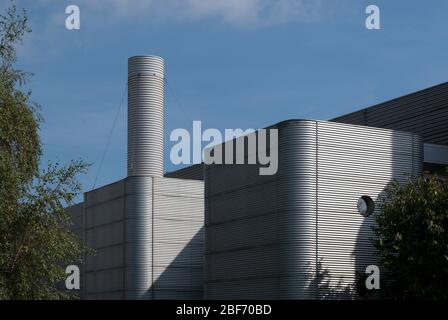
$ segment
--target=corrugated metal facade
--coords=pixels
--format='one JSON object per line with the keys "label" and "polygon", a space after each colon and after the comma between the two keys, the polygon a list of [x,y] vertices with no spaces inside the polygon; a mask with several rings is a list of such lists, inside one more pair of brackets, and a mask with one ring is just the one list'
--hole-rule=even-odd
{"label": "corrugated metal facade", "polygon": [[201,162],[201,164],[197,164],[193,165],[177,170],[170,172],[165,173],[164,177],[175,178],[183,179],[200,180],[204,180],[204,166]]}
{"label": "corrugated metal facade", "polygon": [[84,299],[123,299],[125,296],[125,285],[126,265],[125,261],[126,249],[125,231],[126,181],[121,180],[115,183],[107,185],[89,192],[85,193],[84,203],[85,207],[85,237],[87,246],[95,250],[95,256],[88,255],[86,261],[84,279]]}
{"label": "corrugated metal facade", "polygon": [[128,59],[128,176],[141,176],[146,175],[163,177],[163,149],[164,117],[164,61],[160,56],[135,56]]}
{"label": "corrugated metal facade", "polygon": [[[356,272],[365,273],[365,269],[368,265],[377,264],[372,244],[374,219],[374,215],[366,218],[357,213],[357,200],[364,195],[369,195],[376,203],[380,203],[385,189],[393,179],[403,183],[411,176],[420,175],[422,170],[423,150],[422,142],[419,136],[404,132],[322,122],[317,122],[318,149],[317,162],[317,192],[318,214],[317,220],[318,232],[317,236],[318,240],[317,247],[320,271],[317,276],[320,289],[319,297],[340,297],[351,298],[350,292],[356,280]],[[377,205],[375,213],[379,213]]]}
{"label": "corrugated metal facade", "polygon": [[423,138],[424,142],[429,143],[448,145],[448,82],[447,82],[401,97],[333,119],[332,121],[353,124],[407,131],[420,134]]}
{"label": "corrugated metal facade", "polygon": [[[67,212],[71,219],[72,223],[71,230],[76,236],[81,243],[85,243],[85,228],[84,203],[79,203],[74,205],[67,208]],[[84,298],[84,284],[82,280],[80,283],[80,290],[77,290],[80,298]],[[80,274],[83,275],[84,273],[84,265],[80,265]],[[60,285],[64,288],[63,284]]]}
{"label": "corrugated metal facade", "polygon": [[256,298],[260,299],[350,298],[348,291],[352,290],[356,271],[364,272],[366,266],[375,262],[373,248],[370,241],[373,217],[365,218],[357,213],[357,200],[364,195],[370,195],[375,201],[379,199],[385,187],[394,179],[402,181],[411,175],[420,173],[422,162],[422,143],[418,136],[403,132],[324,122],[299,120],[282,122],[276,126],[279,130],[279,170],[275,176],[259,176],[258,165],[217,165],[205,166],[205,297],[211,299],[237,299]]}
{"label": "corrugated metal facade", "polygon": [[199,181],[165,178],[153,178],[154,187],[153,204],[154,208],[153,235],[153,278],[152,293],[154,299],[203,299],[203,262],[204,240],[203,234],[204,214],[204,203],[203,182]]}
{"label": "corrugated metal facade", "polygon": [[87,257],[84,276],[84,299],[199,299],[203,297],[202,283],[203,279],[203,181],[150,177],[130,177],[120,181],[89,192],[85,194],[85,206],[84,225],[84,238],[88,246],[96,250],[96,255]]}

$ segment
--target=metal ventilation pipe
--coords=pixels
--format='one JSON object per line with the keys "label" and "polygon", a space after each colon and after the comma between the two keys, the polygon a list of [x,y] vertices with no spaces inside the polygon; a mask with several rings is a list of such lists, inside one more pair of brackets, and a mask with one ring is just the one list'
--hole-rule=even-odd
{"label": "metal ventilation pipe", "polygon": [[164,61],[161,57],[147,55],[149,56],[136,56],[128,58],[128,167],[128,176],[163,176],[163,143],[164,101]]}

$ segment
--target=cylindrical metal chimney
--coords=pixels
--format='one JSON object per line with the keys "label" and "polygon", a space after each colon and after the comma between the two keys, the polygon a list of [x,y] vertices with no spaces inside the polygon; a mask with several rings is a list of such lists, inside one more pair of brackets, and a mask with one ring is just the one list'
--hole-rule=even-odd
{"label": "cylindrical metal chimney", "polygon": [[164,85],[164,61],[160,56],[135,56],[128,59],[128,176],[163,176],[163,153]]}

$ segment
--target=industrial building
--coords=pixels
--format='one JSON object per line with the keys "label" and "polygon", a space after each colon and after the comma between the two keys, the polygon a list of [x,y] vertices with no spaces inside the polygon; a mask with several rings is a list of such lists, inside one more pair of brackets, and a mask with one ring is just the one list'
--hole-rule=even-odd
{"label": "industrial building", "polygon": [[203,181],[194,179],[170,177],[163,177],[163,123],[164,89],[164,62],[162,58],[154,56],[137,56],[129,59],[128,64],[128,175],[125,179],[85,193],[84,202],[71,208],[70,212],[74,218],[75,232],[88,246],[96,251],[95,255],[88,255],[82,271],[82,298],[87,299],[199,299],[203,297]]}
{"label": "industrial building", "polygon": [[420,137],[411,133],[328,122],[304,120],[290,120],[275,125],[279,131],[279,170],[275,176],[260,176],[255,165],[207,165],[205,176],[205,297],[211,299],[227,298],[232,299],[309,299],[331,297],[339,298],[352,296],[357,271],[363,274],[367,266],[377,263],[371,242],[374,214],[365,217],[358,213],[357,204],[360,197],[369,196],[375,201],[380,199],[383,191],[392,180],[404,182],[410,177],[421,173],[423,150]]}
{"label": "industrial building", "polygon": [[90,299],[294,299],[357,298],[355,284],[359,274],[365,271],[366,266],[377,263],[371,241],[373,235],[371,229],[378,206],[373,205],[371,214],[360,214],[359,201],[366,198],[378,204],[385,189],[393,180],[404,181],[427,170],[441,174],[448,174],[448,83],[437,86],[329,121],[301,120],[287,120],[269,127],[278,129],[278,172],[274,175],[259,175],[258,164],[232,165],[220,164],[196,165],[169,173],[163,173],[163,127],[164,61],[157,56],[135,56],[128,60],[128,176],[123,180],[85,193],[84,202],[68,209],[74,220],[74,230],[85,243],[96,251],[96,255],[87,257],[82,272],[82,298]]}

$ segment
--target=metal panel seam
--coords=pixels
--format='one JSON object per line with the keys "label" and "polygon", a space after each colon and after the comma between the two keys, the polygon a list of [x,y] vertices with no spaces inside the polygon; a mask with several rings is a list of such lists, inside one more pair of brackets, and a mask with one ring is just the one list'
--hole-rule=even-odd
{"label": "metal panel seam", "polygon": [[151,221],[151,270],[151,289],[152,299],[153,301],[155,296],[154,293],[154,179],[155,178],[151,177],[151,186],[152,184],[151,191],[151,216],[152,214]]}

